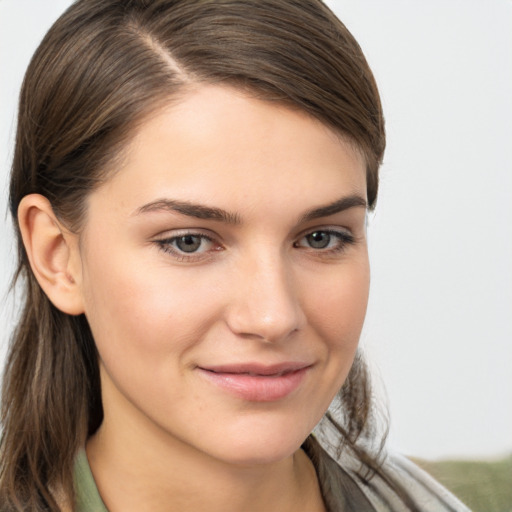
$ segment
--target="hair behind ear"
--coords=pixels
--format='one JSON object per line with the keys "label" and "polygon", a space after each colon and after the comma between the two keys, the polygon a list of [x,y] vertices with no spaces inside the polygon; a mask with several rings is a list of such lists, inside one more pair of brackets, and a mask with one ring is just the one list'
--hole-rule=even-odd
{"label": "hair behind ear", "polygon": [[84,443],[88,433],[94,431],[102,421],[99,374],[96,350],[85,316],[70,316],[57,309],[43,292],[33,274],[26,269],[26,302],[17,328],[12,337],[3,380],[1,413],[3,433],[0,443],[0,501],[3,510],[30,511],[60,511],[56,495],[73,496],[73,476],[71,470],[76,452]]}

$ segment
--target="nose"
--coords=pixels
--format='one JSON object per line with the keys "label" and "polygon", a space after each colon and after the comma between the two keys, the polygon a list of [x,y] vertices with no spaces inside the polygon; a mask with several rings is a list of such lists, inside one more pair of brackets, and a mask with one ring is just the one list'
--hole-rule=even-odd
{"label": "nose", "polygon": [[232,299],[226,314],[226,320],[231,331],[240,336],[275,343],[285,340],[293,333],[302,329],[305,323],[306,318],[301,305],[297,291],[297,284],[293,277],[293,272],[279,256],[274,257],[254,258],[247,262],[240,271],[236,273],[237,278],[233,285],[232,292]]}

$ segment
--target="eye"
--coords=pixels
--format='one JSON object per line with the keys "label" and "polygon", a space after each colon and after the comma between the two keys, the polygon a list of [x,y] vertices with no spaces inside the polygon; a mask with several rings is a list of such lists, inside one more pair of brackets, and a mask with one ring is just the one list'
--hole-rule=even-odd
{"label": "eye", "polygon": [[294,243],[294,247],[299,248],[311,249],[323,252],[336,252],[341,251],[346,248],[347,245],[354,243],[354,237],[348,232],[329,229],[322,229],[313,231],[305,235]]}
{"label": "eye", "polygon": [[204,237],[189,234],[175,238],[173,242],[176,248],[181,251],[187,253],[193,253],[198,251],[204,243]]}
{"label": "eye", "polygon": [[197,257],[205,256],[208,252],[220,249],[220,246],[213,241],[213,239],[203,234],[195,233],[185,233],[179,235],[155,241],[160,248],[165,252],[169,253],[181,261]]}
{"label": "eye", "polygon": [[309,246],[316,249],[323,249],[329,246],[331,242],[331,234],[324,231],[316,231],[306,236],[305,238]]}

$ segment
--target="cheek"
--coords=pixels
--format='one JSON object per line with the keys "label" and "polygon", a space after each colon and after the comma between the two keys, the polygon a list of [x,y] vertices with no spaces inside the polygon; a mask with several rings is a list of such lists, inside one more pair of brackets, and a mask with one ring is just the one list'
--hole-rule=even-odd
{"label": "cheek", "polygon": [[313,333],[312,338],[321,341],[321,357],[316,381],[310,395],[303,405],[303,415],[308,418],[312,429],[324,414],[332,400],[341,388],[349,373],[357,349],[366,312],[369,288],[369,269],[367,261],[361,259],[335,269],[329,279],[317,280],[320,284],[315,287],[315,293],[308,294],[309,300],[306,307],[309,326]]}
{"label": "cheek", "polygon": [[211,295],[211,288],[200,279],[191,282],[190,277],[162,268],[151,270],[151,266],[115,257],[111,252],[110,259],[89,259],[84,281],[84,292],[86,307],[86,314],[101,357],[105,360],[119,360],[128,365],[138,365],[143,359],[164,358],[169,354],[186,351],[204,332],[208,324],[216,318],[214,304],[203,299]]}
{"label": "cheek", "polygon": [[345,350],[354,351],[357,346],[365,317],[368,300],[369,288],[369,267],[367,261],[361,260],[347,267],[318,286],[309,309],[310,322],[329,345],[332,350]]}
{"label": "cheek", "polygon": [[[193,355],[217,316],[213,304],[197,298],[207,292],[200,281],[192,287],[189,279],[185,279],[175,272],[171,278],[169,269],[160,269],[157,276],[151,273],[146,265],[133,272],[128,271],[131,266],[126,263],[113,265],[108,274],[102,277],[105,266],[90,268],[88,296],[89,307],[87,316],[105,373],[102,378],[104,406],[115,412],[124,401],[119,399],[119,392],[141,411],[150,411],[150,416],[157,411],[165,411],[162,417],[171,416],[173,408],[169,404],[179,404],[183,399]],[[187,400],[196,410],[202,407],[201,397],[187,393]]]}

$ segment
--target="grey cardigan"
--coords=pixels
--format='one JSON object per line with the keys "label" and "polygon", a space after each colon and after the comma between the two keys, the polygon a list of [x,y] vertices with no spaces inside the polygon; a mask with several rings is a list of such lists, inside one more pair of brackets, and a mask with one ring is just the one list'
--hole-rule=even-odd
{"label": "grey cardigan", "polygon": [[384,479],[376,474],[368,480],[360,475],[361,463],[354,457],[345,452],[337,457],[327,452],[314,437],[310,436],[302,446],[313,462],[317,472],[323,496],[328,512],[467,512],[471,511],[452,494],[420,468],[403,456],[395,454],[386,454],[382,467],[382,474],[397,483],[413,504],[408,507]]}

